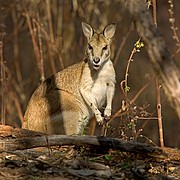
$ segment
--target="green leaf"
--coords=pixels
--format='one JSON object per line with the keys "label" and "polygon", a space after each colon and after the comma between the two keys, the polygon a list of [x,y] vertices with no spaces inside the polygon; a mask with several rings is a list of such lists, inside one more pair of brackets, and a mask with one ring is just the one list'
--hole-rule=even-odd
{"label": "green leaf", "polygon": [[132,123],[131,122],[126,125],[129,127],[127,128],[132,129]]}
{"label": "green leaf", "polygon": [[130,87],[128,86],[126,86],[125,89],[126,92],[129,92],[130,91]]}
{"label": "green leaf", "polygon": [[109,161],[112,160],[112,156],[110,155],[105,155],[105,157],[104,155],[105,159]]}
{"label": "green leaf", "polygon": [[139,50],[140,48],[144,47],[144,43],[142,41],[141,42],[139,38],[138,42],[137,40],[134,46],[137,47],[135,48]]}

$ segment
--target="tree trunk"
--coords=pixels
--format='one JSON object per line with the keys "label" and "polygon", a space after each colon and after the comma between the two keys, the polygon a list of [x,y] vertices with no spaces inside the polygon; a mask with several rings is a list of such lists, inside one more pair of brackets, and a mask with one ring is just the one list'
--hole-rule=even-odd
{"label": "tree trunk", "polygon": [[168,49],[164,40],[160,35],[158,31],[155,27],[152,16],[148,10],[147,9],[146,4],[144,0],[128,0],[127,3],[127,8],[130,13],[134,19],[137,31],[145,44],[148,54],[154,69],[157,74],[161,80],[164,91],[166,96],[169,101],[170,104],[177,114],[180,120],[180,72],[174,60],[168,51]]}

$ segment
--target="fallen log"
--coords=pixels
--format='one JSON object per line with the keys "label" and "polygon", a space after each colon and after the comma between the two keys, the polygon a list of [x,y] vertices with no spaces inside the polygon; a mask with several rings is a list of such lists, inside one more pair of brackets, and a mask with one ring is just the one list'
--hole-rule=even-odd
{"label": "fallen log", "polygon": [[158,147],[156,147],[146,144],[136,142],[128,141],[124,141],[117,138],[104,137],[88,136],[78,136],[56,135],[48,135],[23,129],[8,127],[10,126],[0,126],[0,149],[3,150],[20,150],[33,148],[38,147],[48,147],[52,146],[71,145],[78,145],[89,146],[100,147],[106,149],[112,149],[130,152],[148,154],[148,153],[155,154],[162,154],[162,150]]}
{"label": "fallen log", "polygon": [[117,138],[104,137],[90,136],[78,136],[56,135],[49,135],[41,133],[23,129],[17,128],[13,128],[9,126],[0,125],[0,150],[3,151],[7,151],[22,150],[40,147],[45,147],[49,148],[51,146],[74,145],[82,145],[86,147],[106,149],[120,150],[121,151],[133,153],[140,154],[157,158],[179,161],[180,161],[180,151],[176,149],[170,148],[165,148],[161,149],[160,147],[142,143],[129,141],[124,141]]}

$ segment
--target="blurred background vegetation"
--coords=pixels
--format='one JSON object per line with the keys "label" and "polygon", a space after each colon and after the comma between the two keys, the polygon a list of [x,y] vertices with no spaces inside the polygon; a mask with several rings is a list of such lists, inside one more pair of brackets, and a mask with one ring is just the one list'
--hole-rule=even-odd
{"label": "blurred background vegetation", "polygon": [[[111,23],[116,23],[117,27],[116,33],[112,45],[112,59],[115,63],[115,68],[117,77],[117,81],[113,109],[113,114],[121,108],[124,97],[119,85],[124,79],[127,62],[134,46],[139,37],[134,28],[132,19],[123,7],[121,0],[22,0],[0,0],[0,26],[2,53],[1,59],[3,58],[5,70],[5,78],[1,76],[1,82],[3,82],[3,86],[1,86],[1,107],[4,107],[3,113],[1,109],[1,118],[5,114],[6,123],[16,127],[21,126],[21,122],[28,102],[33,92],[40,82],[51,75],[74,63],[77,63],[85,57],[84,51],[86,40],[82,33],[81,22],[84,21],[92,25],[94,29],[101,30],[107,25]],[[158,125],[157,120],[152,120],[157,117],[156,106],[156,87],[155,79],[151,80],[155,74],[147,54],[145,45],[140,52],[135,54],[129,70],[128,83],[130,90],[127,95],[131,100],[136,94],[146,83],[150,81],[149,85],[137,99],[132,107],[133,116],[142,116],[142,120],[136,121],[136,129],[142,129],[141,133],[143,136],[139,139],[145,142],[150,140],[159,145]],[[174,111],[171,108],[162,90],[162,109],[164,132],[165,146],[180,147],[180,122]],[[179,65],[180,52],[175,53],[177,49],[176,42],[173,38],[173,34],[171,28],[169,12],[170,7],[168,1],[160,0],[157,3],[157,24],[159,31],[162,35],[167,43],[170,53],[174,55],[175,59]],[[108,131],[110,136],[127,138],[129,129],[129,118],[126,114],[121,116],[112,121],[111,127]],[[179,15],[180,1],[174,0],[174,4],[173,8],[176,26],[180,27]],[[95,133],[98,134],[98,126]],[[148,10],[152,12],[152,7]]]}

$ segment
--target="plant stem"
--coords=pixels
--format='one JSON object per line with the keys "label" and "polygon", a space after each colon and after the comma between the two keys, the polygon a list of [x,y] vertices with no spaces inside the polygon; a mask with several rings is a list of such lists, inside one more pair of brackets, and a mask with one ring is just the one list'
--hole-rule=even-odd
{"label": "plant stem", "polygon": [[5,34],[3,33],[4,32],[0,33],[0,56],[1,72],[1,86],[2,84],[1,92],[2,90],[1,94],[2,98],[1,96],[1,119],[2,125],[5,125],[6,119],[5,120],[6,114],[6,110],[5,95],[5,77],[6,79],[5,71],[5,67],[3,57],[3,39]]}
{"label": "plant stem", "polygon": [[126,89],[128,86],[128,80],[129,72],[130,64],[132,60],[132,58],[134,54],[136,51],[136,47],[134,47],[128,60],[128,61],[125,74],[125,82],[124,80],[125,86],[125,92],[124,90],[125,94],[126,104],[128,104],[127,90]]}
{"label": "plant stem", "polygon": [[163,130],[162,120],[161,107],[161,101],[160,90],[161,86],[159,80],[158,76],[157,78],[156,76],[156,81],[157,95],[157,111],[158,119],[159,131],[160,145],[162,147],[164,147]]}

